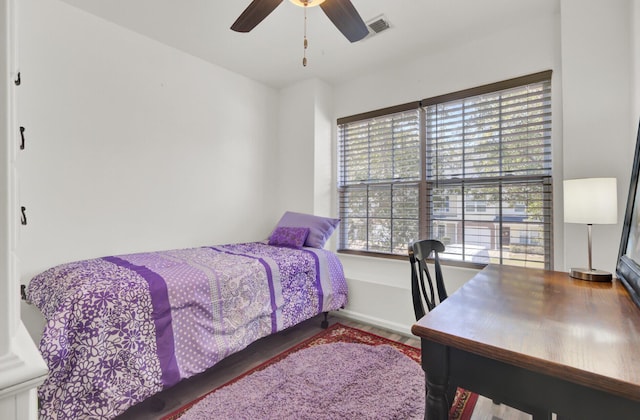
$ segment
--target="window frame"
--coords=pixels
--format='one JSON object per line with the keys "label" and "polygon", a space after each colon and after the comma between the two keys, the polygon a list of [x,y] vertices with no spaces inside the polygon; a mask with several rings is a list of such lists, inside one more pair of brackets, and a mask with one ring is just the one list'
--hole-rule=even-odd
{"label": "window frame", "polygon": [[[523,76],[432,97],[395,106],[380,109],[337,119],[338,128],[342,125],[350,123],[417,109],[420,114],[421,123],[420,127],[421,158],[420,179],[418,183],[419,206],[418,223],[419,237],[427,237],[432,228],[433,221],[430,216],[433,212],[428,207],[433,205],[433,201],[425,199],[432,181],[427,180],[426,135],[425,110],[430,106],[468,98],[485,94],[489,94],[536,83],[551,82],[552,71],[548,70]],[[545,267],[553,267],[553,219],[552,208],[545,209],[544,221],[548,226],[549,240],[544,243],[548,247],[545,251]],[[341,248],[343,242],[342,236],[338,242],[338,253],[396,259],[405,259],[406,255],[372,251]],[[443,264],[467,267],[482,267],[487,264],[467,261],[458,261],[441,259]],[[543,186],[550,189],[552,184],[552,176],[550,172]],[[343,204],[340,197],[342,193],[339,173],[338,184],[338,205]],[[338,171],[342,170],[342,164],[338,163]],[[552,201],[552,191],[544,191],[549,194]],[[338,145],[338,154],[340,154],[340,145]],[[340,226],[340,235],[344,234]],[[340,207],[337,211],[342,214]]]}

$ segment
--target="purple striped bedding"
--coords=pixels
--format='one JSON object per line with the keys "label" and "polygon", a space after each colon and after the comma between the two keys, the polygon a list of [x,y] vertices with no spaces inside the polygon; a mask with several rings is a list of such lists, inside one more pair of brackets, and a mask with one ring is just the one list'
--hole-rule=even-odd
{"label": "purple striped bedding", "polygon": [[249,243],[114,256],[68,263],[54,267],[33,278],[28,287],[28,299],[40,309],[47,321],[39,348],[50,370],[48,378],[38,391],[41,418],[75,419],[80,418],[113,418],[135,404],[183,379],[202,372],[227,356],[244,348],[255,340],[294,325],[325,311],[337,310],[346,304],[347,288],[341,265],[336,255],[328,251],[314,248],[293,249],[256,242]]}

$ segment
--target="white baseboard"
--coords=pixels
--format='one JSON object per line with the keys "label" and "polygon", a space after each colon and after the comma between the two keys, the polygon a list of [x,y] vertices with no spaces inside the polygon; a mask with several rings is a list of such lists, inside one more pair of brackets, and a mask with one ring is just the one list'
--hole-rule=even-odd
{"label": "white baseboard", "polygon": [[416,338],[410,331],[411,326],[403,325],[383,319],[348,310],[349,309],[342,309],[331,313],[332,315],[349,319],[385,329],[409,337]]}

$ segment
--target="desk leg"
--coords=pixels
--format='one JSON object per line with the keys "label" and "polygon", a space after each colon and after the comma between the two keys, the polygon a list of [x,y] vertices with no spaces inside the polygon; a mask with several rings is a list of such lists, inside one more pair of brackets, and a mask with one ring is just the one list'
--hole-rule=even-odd
{"label": "desk leg", "polygon": [[421,338],[422,356],[422,367],[425,372],[426,381],[425,384],[426,397],[425,406],[425,419],[434,420],[447,420],[449,416],[449,408],[451,402],[447,401],[447,393],[449,378],[449,370],[448,347],[422,339]]}

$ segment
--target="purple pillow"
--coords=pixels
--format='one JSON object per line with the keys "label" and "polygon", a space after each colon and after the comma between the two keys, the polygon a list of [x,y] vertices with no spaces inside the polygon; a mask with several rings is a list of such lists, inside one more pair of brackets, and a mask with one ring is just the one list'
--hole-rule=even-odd
{"label": "purple pillow", "polygon": [[299,227],[276,227],[271,235],[269,239],[269,245],[281,246],[300,249],[302,248],[310,230],[309,228]]}
{"label": "purple pillow", "polygon": [[326,242],[340,222],[340,219],[329,218],[307,214],[286,211],[278,223],[276,227],[309,227],[309,233],[304,243],[304,246],[318,248],[323,248]]}

